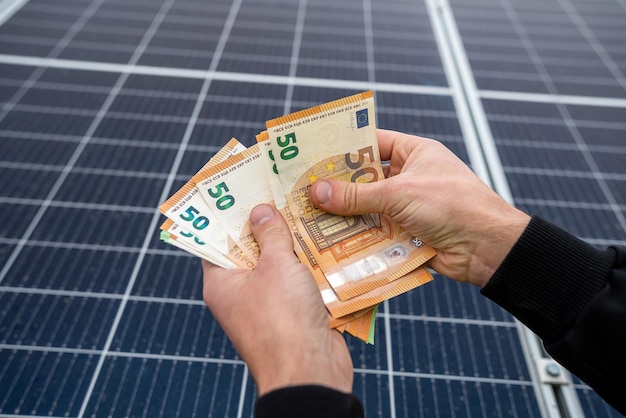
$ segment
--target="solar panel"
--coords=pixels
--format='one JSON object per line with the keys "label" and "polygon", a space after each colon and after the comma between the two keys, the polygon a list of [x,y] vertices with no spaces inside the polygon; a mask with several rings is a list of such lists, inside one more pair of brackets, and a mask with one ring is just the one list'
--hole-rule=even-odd
{"label": "solar panel", "polygon": [[[478,172],[485,163],[491,172],[502,171],[514,202],[525,210],[539,214],[597,246],[626,243],[626,169],[623,164],[626,99],[624,40],[626,7],[619,1],[604,0],[592,3],[492,0],[350,2],[344,1],[200,0],[32,0],[8,5],[15,8],[0,29],[0,266],[0,416],[252,416],[256,390],[245,366],[202,301],[200,261],[159,242],[157,205],[175,190],[233,135],[249,146],[268,119],[368,89],[375,90],[378,126],[439,139]],[[520,329],[512,317],[469,287],[438,276],[434,282],[381,305],[373,347],[347,338],[355,368],[354,392],[362,399],[368,417],[433,416],[540,416],[547,413]],[[619,416],[580,381],[573,382],[583,412],[592,416]],[[498,159],[481,162],[474,138],[496,147]],[[441,26],[460,35],[462,49],[454,51],[441,34]],[[441,20],[437,7],[449,8],[454,24]],[[466,75],[458,66],[463,58],[470,64]],[[471,122],[485,119],[486,129]]]}

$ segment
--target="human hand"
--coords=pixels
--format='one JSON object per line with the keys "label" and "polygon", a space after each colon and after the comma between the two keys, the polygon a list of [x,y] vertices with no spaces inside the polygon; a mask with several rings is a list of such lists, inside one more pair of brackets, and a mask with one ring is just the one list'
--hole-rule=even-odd
{"label": "human hand", "polygon": [[321,178],[313,184],[310,191],[311,202],[317,207],[334,214],[349,215],[368,213],[380,213],[388,215],[414,236],[438,250],[438,254],[428,264],[438,272],[455,280],[484,286],[508,253],[523,231],[531,218],[507,203],[479,179],[468,167],[443,145],[437,141],[387,130],[377,130],[381,160],[391,162],[384,168],[386,179],[370,183],[351,183]]}
{"label": "human hand", "polygon": [[290,231],[283,217],[270,205],[259,205],[252,210],[250,219],[254,236],[260,247],[261,255],[254,270],[226,270],[203,260],[204,283],[203,294],[205,302],[247,365],[257,385],[259,396],[277,388],[301,384],[314,384],[326,386],[344,392],[351,392],[353,380],[353,364],[345,341],[338,331],[328,328],[329,315],[323,303],[317,284],[305,265],[300,262],[294,253],[293,243]]}

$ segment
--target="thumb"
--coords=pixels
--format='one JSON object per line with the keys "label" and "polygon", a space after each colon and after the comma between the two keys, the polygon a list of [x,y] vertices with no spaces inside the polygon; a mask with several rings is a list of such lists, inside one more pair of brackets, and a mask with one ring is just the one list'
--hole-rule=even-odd
{"label": "thumb", "polygon": [[381,198],[386,194],[384,181],[367,183],[356,183],[346,182],[328,179],[321,179],[313,183],[310,190],[309,195],[311,202],[318,208],[331,213],[341,215],[356,215],[368,213],[385,213],[385,199]]}
{"label": "thumb", "polygon": [[276,254],[283,257],[287,254],[293,255],[293,239],[288,225],[285,220],[275,208],[270,205],[262,204],[253,208],[250,214],[251,229],[261,251],[262,257],[264,253],[267,256]]}

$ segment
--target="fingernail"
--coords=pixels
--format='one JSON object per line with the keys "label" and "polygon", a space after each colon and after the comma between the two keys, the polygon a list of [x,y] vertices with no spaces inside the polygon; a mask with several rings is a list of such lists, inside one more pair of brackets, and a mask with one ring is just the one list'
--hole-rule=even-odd
{"label": "fingernail", "polygon": [[259,205],[254,208],[251,212],[250,217],[251,223],[255,226],[261,225],[271,219],[275,215],[274,210],[270,206],[264,205]]}
{"label": "fingernail", "polygon": [[330,183],[325,181],[321,180],[317,182],[315,193],[317,199],[320,204],[325,204],[329,202],[331,197],[331,191],[332,189]]}

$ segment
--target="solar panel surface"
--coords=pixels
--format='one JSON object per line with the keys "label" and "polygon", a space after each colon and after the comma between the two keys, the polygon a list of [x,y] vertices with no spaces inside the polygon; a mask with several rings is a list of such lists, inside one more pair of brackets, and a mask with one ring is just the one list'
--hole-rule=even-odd
{"label": "solar panel surface", "polygon": [[[201,300],[200,261],[160,243],[157,232],[160,217],[154,208],[175,190],[233,135],[249,146],[266,119],[371,88],[376,92],[378,126],[438,138],[467,163],[474,164],[462,108],[463,94],[451,80],[432,20],[432,2],[396,0],[386,2],[233,0],[204,2],[197,0],[29,0],[0,27],[0,265],[0,416],[253,416],[254,385],[244,365]],[[454,1],[452,8],[482,106],[471,111],[487,121],[501,161],[487,161],[504,172],[515,203],[558,224],[597,246],[626,242],[626,172],[623,164],[626,99],[625,3],[618,1]],[[382,305],[373,347],[348,338],[356,370],[354,391],[362,400],[368,417],[439,416],[541,416],[541,403],[514,319],[468,287],[438,276],[434,282]],[[590,416],[619,416],[578,380],[575,385],[584,412]]]}

